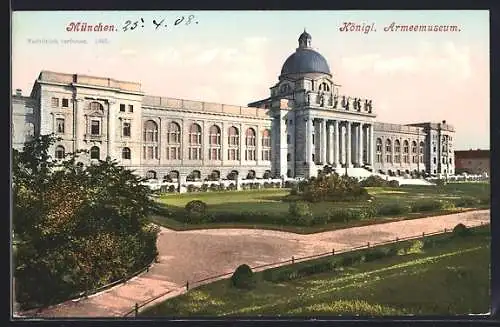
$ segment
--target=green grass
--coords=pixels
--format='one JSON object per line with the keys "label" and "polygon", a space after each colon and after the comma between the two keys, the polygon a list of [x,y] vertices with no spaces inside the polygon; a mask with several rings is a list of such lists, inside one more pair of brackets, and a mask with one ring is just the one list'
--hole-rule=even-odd
{"label": "green grass", "polygon": [[[242,213],[246,212],[266,214],[285,218],[289,208],[289,201],[294,197],[289,195],[290,189],[263,189],[259,190],[186,193],[182,194],[167,194],[159,197],[158,201],[172,213],[183,214],[183,208],[190,200],[200,200],[208,204],[208,213]],[[152,215],[151,220],[160,225],[177,230],[212,228],[257,228],[281,230],[299,233],[311,233],[356,226],[360,226],[404,219],[410,219],[461,211],[465,208],[422,213],[411,213],[402,217],[398,215],[379,217],[368,220],[354,220],[347,223],[339,222],[322,225],[308,226],[304,227],[292,226],[284,221],[266,224],[251,222],[222,222],[198,224],[184,224],[174,219],[161,215]],[[463,197],[484,197],[489,195],[490,187],[488,183],[450,183],[441,188],[425,186],[405,186],[397,188],[367,188],[370,194],[375,197],[374,203],[384,205],[396,202],[408,204],[424,199],[452,200]],[[324,215],[333,208],[359,208],[368,206],[372,203],[366,201],[356,202],[319,202],[311,205],[313,215]]]}
{"label": "green grass", "polygon": [[187,293],[149,308],[142,312],[141,316],[245,316],[274,315],[289,316],[352,315],[442,315],[476,313],[485,313],[489,311],[489,295],[490,235],[488,227],[476,228],[472,236],[451,238],[451,240],[430,248],[417,248],[407,254],[380,259],[372,262],[359,264],[332,272],[319,274],[287,282],[277,283],[262,280],[262,273],[257,273],[258,282],[256,288],[250,291],[241,291],[230,286],[229,280],[222,280],[193,289]]}

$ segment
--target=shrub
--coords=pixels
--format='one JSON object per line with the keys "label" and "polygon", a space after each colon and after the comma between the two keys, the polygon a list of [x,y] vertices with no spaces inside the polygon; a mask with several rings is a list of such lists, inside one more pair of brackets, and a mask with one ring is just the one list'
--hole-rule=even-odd
{"label": "shrub", "polygon": [[411,204],[411,211],[414,212],[421,212],[434,211],[441,210],[443,207],[443,203],[439,200],[433,200],[425,199],[423,200],[419,200]]}
{"label": "shrub", "polygon": [[256,283],[256,279],[254,275],[254,274],[249,266],[245,264],[243,264],[238,267],[233,274],[231,278],[231,282],[233,286],[239,289],[250,289],[255,287]]}
{"label": "shrub", "polygon": [[196,191],[196,187],[194,185],[190,184],[187,186],[187,192],[194,192]]}
{"label": "shrub", "polygon": [[210,191],[214,192],[219,190],[219,185],[213,184],[211,184],[209,188],[210,190]]}
{"label": "shrub", "polygon": [[374,248],[376,249],[372,249],[366,252],[364,257],[366,262],[374,261],[388,256],[389,254],[389,250],[384,248]]}
{"label": "shrub", "polygon": [[343,256],[340,263],[342,267],[346,267],[361,263],[365,261],[364,251],[355,251],[357,252],[350,253]]}
{"label": "shrub", "polygon": [[470,230],[464,224],[460,223],[456,225],[453,230],[453,235],[456,236],[462,237],[470,235]]}
{"label": "shrub", "polygon": [[463,196],[465,197],[458,198],[454,200],[454,205],[457,207],[466,207],[464,208],[470,207],[474,207],[480,204],[480,199],[470,196]]}
{"label": "shrub", "polygon": [[189,202],[188,202],[185,207],[186,218],[186,222],[191,223],[200,223],[203,221],[204,217],[206,214],[207,206],[203,201],[197,200],[193,200]]}
{"label": "shrub", "polygon": [[396,188],[400,186],[399,183],[399,181],[395,180],[391,180],[388,182],[388,186],[391,187]]}
{"label": "shrub", "polygon": [[297,195],[298,193],[298,188],[295,186],[293,186],[290,192],[290,195]]}
{"label": "shrub", "polygon": [[289,203],[289,213],[292,223],[303,226],[307,226],[312,224],[313,220],[313,215],[310,207],[308,203],[301,201],[294,201]]}
{"label": "shrub", "polygon": [[208,190],[209,186],[206,184],[202,184],[201,188],[199,189],[203,192],[209,191]]}
{"label": "shrub", "polygon": [[375,175],[371,175],[360,182],[360,185],[363,187],[381,187],[388,186],[388,182],[384,179],[379,176]]}
{"label": "shrub", "polygon": [[328,219],[328,215],[315,215],[313,218],[313,225],[325,225],[327,224],[329,220]]}
{"label": "shrub", "polygon": [[377,207],[377,214],[381,216],[399,215],[408,213],[411,209],[409,206],[403,203],[397,202],[391,202],[393,203],[389,203],[381,205]]}
{"label": "shrub", "polygon": [[349,209],[341,208],[335,208],[329,210],[327,216],[328,222],[348,222],[350,219],[350,214],[348,210]]}
{"label": "shrub", "polygon": [[176,191],[176,187],[174,185],[170,185],[168,188],[168,192],[172,193]]}
{"label": "shrub", "polygon": [[299,189],[303,186],[302,199],[312,202],[327,201],[352,201],[367,198],[369,197],[368,192],[362,187],[356,178],[345,176],[340,176],[335,173],[327,176],[325,175],[320,175],[315,178],[310,178],[308,181],[301,185],[299,183]]}

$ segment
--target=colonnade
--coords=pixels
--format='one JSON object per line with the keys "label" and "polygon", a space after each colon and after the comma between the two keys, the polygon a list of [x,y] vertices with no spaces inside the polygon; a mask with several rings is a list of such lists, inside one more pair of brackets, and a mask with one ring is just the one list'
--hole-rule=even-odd
{"label": "colonnade", "polygon": [[361,167],[365,165],[373,166],[374,160],[373,161],[374,150],[373,152],[374,141],[373,124],[358,121],[340,120],[333,120],[326,118],[317,118],[311,117],[307,119],[306,132],[310,137],[305,138],[307,143],[305,149],[307,161],[323,164],[329,164],[335,167],[347,166],[348,168],[355,167]]}

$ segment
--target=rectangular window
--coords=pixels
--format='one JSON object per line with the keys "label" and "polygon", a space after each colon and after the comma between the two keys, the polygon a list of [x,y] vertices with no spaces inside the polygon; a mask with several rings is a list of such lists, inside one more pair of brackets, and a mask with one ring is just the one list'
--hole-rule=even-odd
{"label": "rectangular window", "polygon": [[65,98],[63,98],[62,101],[62,107],[66,108],[69,107],[69,100]]}
{"label": "rectangular window", "polygon": [[120,112],[125,112],[125,104],[120,104]]}
{"label": "rectangular window", "polygon": [[63,118],[56,118],[56,132],[59,133],[64,133],[64,128],[65,122]]}
{"label": "rectangular window", "polygon": [[130,137],[131,135],[131,124],[128,122],[124,122],[123,125],[123,136],[126,137]]}
{"label": "rectangular window", "polygon": [[128,108],[129,106],[129,112],[132,113],[133,111],[133,105],[129,105]]}
{"label": "rectangular window", "polygon": [[51,99],[51,106],[54,107],[59,107],[59,98],[53,97]]}
{"label": "rectangular window", "polygon": [[91,135],[100,135],[100,122],[96,120],[92,120],[91,123]]}

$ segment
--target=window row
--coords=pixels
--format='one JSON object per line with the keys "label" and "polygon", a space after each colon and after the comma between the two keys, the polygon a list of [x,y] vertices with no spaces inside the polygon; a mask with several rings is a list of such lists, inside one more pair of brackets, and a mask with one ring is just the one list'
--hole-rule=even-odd
{"label": "window row", "polygon": [[[419,154],[423,155],[425,146],[425,142],[421,141],[418,147],[416,141],[411,141],[411,153],[414,154],[420,153]],[[392,142],[389,138],[385,142],[385,153],[392,153]],[[376,152],[381,154],[383,148],[382,139],[377,138],[376,143]],[[394,153],[401,153],[401,144],[399,140],[395,140],[394,145]],[[409,141],[405,140],[403,142],[403,153],[408,154],[410,149],[410,145]]]}
{"label": "window row", "polygon": [[[149,120],[144,123],[143,138],[144,142],[158,142],[158,137],[159,131],[157,123],[151,120]],[[179,124],[175,122],[169,122],[167,129],[167,144],[180,144],[182,139],[181,134],[181,128]],[[202,129],[200,125],[196,123],[190,125],[188,132],[188,141],[189,145],[202,145]],[[222,145],[222,136],[221,129],[218,125],[213,125],[209,128],[208,145],[218,147]],[[240,147],[240,131],[232,125],[228,130],[227,140],[229,147]],[[245,145],[248,147],[255,147],[257,144],[257,135],[255,129],[251,128],[248,128],[245,133]],[[271,147],[270,131],[267,129],[263,131],[261,143],[263,147]]]}
{"label": "window row", "polygon": [[61,104],[62,109],[63,108],[68,108],[69,106],[69,99],[67,98],[61,98],[61,99],[56,97],[52,97],[51,100],[51,107],[58,108],[59,108]]}
{"label": "window row", "polygon": [[[172,146],[167,146],[165,153],[165,158],[168,160],[182,160],[181,147],[177,145]],[[187,149],[187,160],[202,160],[203,158],[204,149],[200,146],[189,146]],[[148,160],[159,159],[158,146],[154,145],[145,145],[143,148],[143,159]],[[223,153],[221,147],[210,147],[206,149],[208,156],[208,160],[222,160]],[[257,155],[257,150],[254,148],[248,148],[243,151],[244,155],[244,160],[249,161],[253,161],[258,160]],[[226,160],[240,160],[240,148],[236,147],[227,149],[227,153]],[[263,148],[260,153],[261,155],[261,160],[271,161],[271,148]]]}

